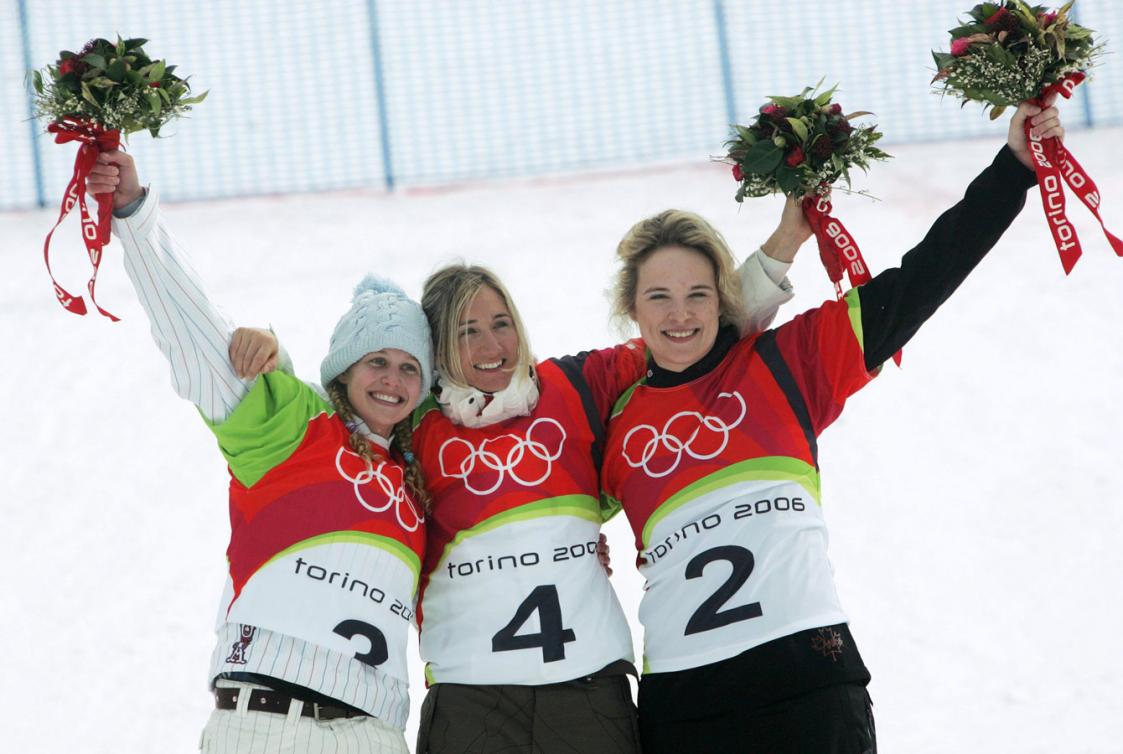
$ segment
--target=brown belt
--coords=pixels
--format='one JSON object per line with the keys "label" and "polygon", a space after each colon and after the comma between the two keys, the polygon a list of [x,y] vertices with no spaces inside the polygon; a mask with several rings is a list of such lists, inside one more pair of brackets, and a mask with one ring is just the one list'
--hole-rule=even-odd
{"label": "brown belt", "polygon": [[[243,693],[250,694],[247,710],[281,714],[287,714],[291,703],[295,701],[293,697],[272,690],[259,688],[248,689],[236,688],[217,688],[214,690],[216,701],[216,708],[222,710],[232,710],[237,708],[239,696]],[[305,702],[300,716],[314,718],[318,720],[327,720],[368,716],[367,713],[348,708]]]}

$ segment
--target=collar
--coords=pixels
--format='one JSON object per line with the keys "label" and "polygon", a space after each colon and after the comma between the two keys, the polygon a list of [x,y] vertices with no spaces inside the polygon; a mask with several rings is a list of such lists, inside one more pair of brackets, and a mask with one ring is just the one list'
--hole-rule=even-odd
{"label": "collar", "polygon": [[739,340],[737,329],[731,325],[720,327],[714,344],[705,356],[683,371],[677,372],[664,369],[656,364],[650,354],[647,361],[646,384],[651,387],[666,388],[678,386],[694,380],[710,372],[722,361],[729,351]]}
{"label": "collar", "polygon": [[532,366],[526,374],[515,374],[506,389],[493,393],[485,393],[473,387],[454,384],[438,373],[438,390],[436,398],[443,414],[456,424],[472,428],[487,426],[515,417],[528,415],[536,406],[540,393],[534,370]]}
{"label": "collar", "polygon": [[388,450],[390,446],[390,439],[376,433],[369,429],[364,421],[356,417],[354,420],[346,425],[352,432],[357,431],[361,433],[365,438],[384,449]]}

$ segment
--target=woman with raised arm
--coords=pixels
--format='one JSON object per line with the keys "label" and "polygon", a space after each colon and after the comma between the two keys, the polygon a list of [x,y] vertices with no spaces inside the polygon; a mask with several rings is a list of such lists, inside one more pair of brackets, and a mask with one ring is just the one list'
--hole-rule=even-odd
{"label": "woman with raised arm", "polygon": [[[413,445],[433,500],[418,612],[421,652],[430,689],[423,706],[417,748],[418,754],[513,751],[607,753],[638,752],[635,710],[626,674],[634,674],[632,641],[624,614],[595,553],[600,523],[616,511],[600,507],[598,476],[605,420],[614,401],[645,369],[641,342],[535,362],[523,323],[506,288],[492,272],[478,266],[452,265],[433,274],[425,284],[422,302],[434,336],[437,387],[415,414]],[[742,267],[749,330],[765,326],[792,293],[783,276],[799,244],[776,235]]]}
{"label": "woman with raised arm", "polygon": [[[740,337],[729,290],[731,258],[719,235],[700,217],[672,209],[636,224],[619,244],[615,310],[636,322],[649,350],[648,372],[617,402],[607,431],[602,478],[606,501],[623,506],[635,534],[639,569],[647,580],[639,614],[644,627],[645,663],[638,704],[644,754],[734,752],[866,754],[876,750],[872,706],[865,688],[870,676],[855,645],[835,589],[821,510],[816,437],[838,417],[847,398],[871,380],[885,360],[903,346],[973,270],[1018,214],[1035,179],[1021,124],[1028,118],[1039,138],[1063,137],[1057,110],[1025,103],[1011,121],[1007,146],[969,186],[963,199],[939,217],[921,242],[903,257],[901,265],[761,336]],[[802,215],[787,208],[780,224],[807,238],[811,234]]]}
{"label": "woman with raised arm", "polygon": [[202,735],[202,752],[408,752],[403,733],[408,711],[406,647],[425,544],[425,492],[409,450],[409,415],[430,386],[431,352],[429,328],[421,308],[392,283],[369,276],[356,287],[352,305],[336,325],[320,370],[327,397],[281,371],[243,380],[243,376],[269,369],[271,356],[249,332],[237,331],[211,303],[178,244],[163,225],[156,193],[142,189],[131,157],[121,152],[102,153],[86,187],[92,193],[113,192],[114,231],[124,246],[126,271],[150,320],[155,340],[170,362],[176,392],[194,403],[215,435],[230,472],[228,579],[220,606],[210,677],[217,705]]}

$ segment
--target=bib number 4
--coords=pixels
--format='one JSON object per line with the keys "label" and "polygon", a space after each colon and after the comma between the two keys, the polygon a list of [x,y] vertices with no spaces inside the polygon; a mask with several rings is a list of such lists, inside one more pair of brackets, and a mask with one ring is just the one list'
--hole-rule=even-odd
{"label": "bib number 4", "polygon": [[[565,660],[565,644],[576,640],[575,631],[563,627],[560,603],[555,585],[542,585],[535,588],[519,606],[510,622],[492,637],[492,652],[500,652],[541,648],[543,663]],[[535,633],[517,633],[527,622],[534,613],[538,614],[539,631]]]}
{"label": "bib number 4", "polygon": [[710,549],[700,553],[690,560],[686,568],[685,576],[687,580],[701,577],[707,565],[715,561],[728,561],[732,567],[731,575],[711,596],[704,600],[688,621],[683,635],[690,635],[716,629],[738,622],[762,616],[763,612],[759,601],[723,610],[719,609],[735,594],[751,575],[755,562],[752,552],[740,546],[727,545]]}

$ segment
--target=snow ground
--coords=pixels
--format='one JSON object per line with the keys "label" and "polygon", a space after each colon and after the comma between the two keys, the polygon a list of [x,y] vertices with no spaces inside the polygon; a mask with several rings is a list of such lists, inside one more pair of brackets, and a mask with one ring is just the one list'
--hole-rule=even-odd
{"label": "snow ground", "polygon": [[[1036,196],[986,262],[905,350],[904,369],[889,367],[821,438],[823,493],[840,593],[869,668],[883,752],[1123,752],[1123,651],[1123,518],[1120,481],[1123,270],[1088,213],[1070,198],[1070,214],[1082,234],[1086,257],[1064,278]],[[212,620],[223,577],[227,530],[224,463],[193,408],[171,393],[166,363],[154,347],[113,245],[106,253],[98,299],[124,321],[72,317],[54,301],[38,249],[55,216],[53,211],[0,214],[6,268],[0,305],[0,348],[9,417],[2,430],[2,640],[4,752],[192,752],[212,702],[206,687]],[[367,269],[391,276],[416,295],[428,272],[455,255],[487,263],[499,270],[521,307],[539,357],[612,343],[605,296],[615,243],[633,221],[672,205],[696,210],[713,220],[743,257],[765,238],[778,217],[779,203],[761,199],[738,208],[725,166],[701,163],[622,173],[500,183],[391,195],[371,191],[171,205],[164,210],[217,299],[239,323],[271,323],[289,347],[300,375],[314,378],[332,327],[349,302],[350,289]],[[884,201],[839,196],[834,204],[876,271],[894,263],[998,149],[995,140],[896,147],[896,158],[857,183]],[[1100,184],[1108,225],[1123,234],[1123,163],[1113,157],[1123,130],[1072,133],[1067,142]],[[615,558],[614,583],[634,626],[641,584],[630,564],[634,547],[622,516],[606,526]],[[833,294],[810,243],[792,268],[798,298],[781,313],[783,320]],[[73,217],[55,236],[55,273],[71,290],[81,290],[87,269]],[[422,695],[420,662],[413,656],[412,742]]]}

